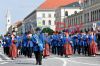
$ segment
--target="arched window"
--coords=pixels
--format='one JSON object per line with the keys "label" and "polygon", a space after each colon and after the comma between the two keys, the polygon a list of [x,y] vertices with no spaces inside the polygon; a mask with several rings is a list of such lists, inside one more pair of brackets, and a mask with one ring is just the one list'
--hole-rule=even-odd
{"label": "arched window", "polygon": [[49,25],[51,25],[51,20],[49,20]]}
{"label": "arched window", "polygon": [[45,20],[44,21],[43,19],[42,24],[45,25]]}
{"label": "arched window", "polygon": [[77,14],[77,11],[75,11],[74,14]]}
{"label": "arched window", "polygon": [[65,16],[68,16],[68,11],[66,11],[65,14]]}
{"label": "arched window", "polygon": [[45,13],[42,14],[43,18],[45,18]]}
{"label": "arched window", "polygon": [[48,17],[51,18],[51,14],[48,14]]}

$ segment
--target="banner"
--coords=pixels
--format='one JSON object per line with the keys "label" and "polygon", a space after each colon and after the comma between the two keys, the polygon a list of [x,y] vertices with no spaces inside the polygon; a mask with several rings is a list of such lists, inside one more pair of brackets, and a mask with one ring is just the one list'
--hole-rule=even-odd
{"label": "banner", "polygon": [[97,24],[95,23],[93,23],[93,30],[97,30],[96,29]]}

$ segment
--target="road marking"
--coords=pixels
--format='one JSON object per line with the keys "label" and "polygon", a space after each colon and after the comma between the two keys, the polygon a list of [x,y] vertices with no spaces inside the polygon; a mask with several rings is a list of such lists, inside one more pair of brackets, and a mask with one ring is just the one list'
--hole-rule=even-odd
{"label": "road marking", "polygon": [[66,60],[61,58],[57,58],[63,61],[64,62],[63,66],[66,66],[67,64]]}
{"label": "road marking", "polygon": [[2,61],[1,57],[0,60],[1,61]]}
{"label": "road marking", "polygon": [[96,64],[88,63],[81,62],[69,60],[67,61],[75,63],[85,64],[94,66],[97,65],[99,66],[100,64]]}
{"label": "road marking", "polygon": [[67,64],[67,61],[65,59],[56,57],[52,57],[54,58],[48,58],[51,59],[58,59],[64,62],[63,65],[64,66],[68,65]]}
{"label": "road marking", "polygon": [[1,64],[5,64],[9,62],[4,62],[0,63]]}

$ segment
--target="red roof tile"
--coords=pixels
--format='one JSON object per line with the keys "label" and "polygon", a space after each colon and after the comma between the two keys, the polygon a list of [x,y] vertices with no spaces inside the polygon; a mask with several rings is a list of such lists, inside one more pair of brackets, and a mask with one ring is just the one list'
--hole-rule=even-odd
{"label": "red roof tile", "polygon": [[70,4],[74,2],[77,2],[79,0],[46,0],[44,3],[39,6],[39,9],[54,9],[59,7],[62,6]]}

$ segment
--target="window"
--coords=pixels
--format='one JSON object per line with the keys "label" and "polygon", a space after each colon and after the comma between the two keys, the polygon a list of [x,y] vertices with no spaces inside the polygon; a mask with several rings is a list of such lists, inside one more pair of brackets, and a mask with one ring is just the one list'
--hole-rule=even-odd
{"label": "window", "polygon": [[91,0],[91,5],[92,5],[94,0]]}
{"label": "window", "polygon": [[75,16],[74,19],[74,26],[76,24],[75,21]]}
{"label": "window", "polygon": [[45,25],[45,20],[43,20],[42,24]]}
{"label": "window", "polygon": [[73,25],[73,17],[72,19],[72,27]]}
{"label": "window", "polygon": [[45,18],[45,14],[43,13],[42,17],[43,15],[43,18]]}
{"label": "window", "polygon": [[10,20],[7,21],[10,22]]}
{"label": "window", "polygon": [[94,17],[95,13],[93,10],[93,22],[95,19],[95,15]]}
{"label": "window", "polygon": [[51,25],[51,20],[49,20],[49,25]]}
{"label": "window", "polygon": [[56,17],[56,14],[54,14],[54,17]]}
{"label": "window", "polygon": [[99,10],[97,10],[97,21],[99,18]]}
{"label": "window", "polygon": [[68,11],[66,11],[65,14],[65,16],[68,16]]}
{"label": "window", "polygon": [[86,23],[86,14],[84,14],[84,23]]}
{"label": "window", "polygon": [[93,20],[93,12],[91,10],[91,23]]}
{"label": "window", "polygon": [[81,20],[79,21],[83,22],[82,19],[82,14],[81,16]]}
{"label": "window", "polygon": [[94,20],[96,21],[97,17],[97,15],[96,17],[97,13],[95,9],[95,16]]}
{"label": "window", "polygon": [[76,18],[76,26],[78,24],[77,19],[77,15]]}
{"label": "window", "polygon": [[69,23],[71,27],[71,18],[70,20],[70,23]]}
{"label": "window", "polygon": [[87,20],[89,23],[89,13],[87,13]]}
{"label": "window", "polygon": [[48,17],[51,18],[51,14],[49,14]]}
{"label": "window", "polygon": [[80,24],[81,20],[80,15],[78,17],[78,24]]}
{"label": "window", "polygon": [[98,18],[100,19],[100,8],[99,10],[99,14]]}
{"label": "window", "polygon": [[75,11],[74,14],[77,14],[77,11]]}

